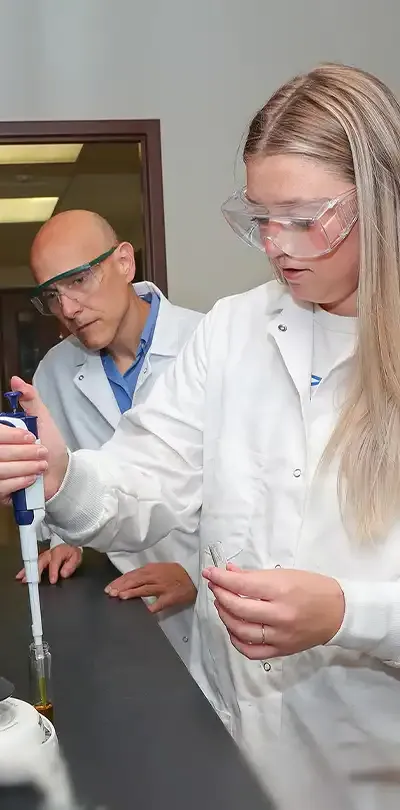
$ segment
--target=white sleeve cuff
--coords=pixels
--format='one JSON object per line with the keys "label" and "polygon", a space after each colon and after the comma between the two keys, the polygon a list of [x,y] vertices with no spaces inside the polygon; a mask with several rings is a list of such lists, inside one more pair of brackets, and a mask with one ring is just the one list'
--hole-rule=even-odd
{"label": "white sleeve cuff", "polygon": [[64,540],[56,534],[55,533],[51,533],[50,551],[51,550],[52,550],[60,545],[65,545]]}
{"label": "white sleeve cuff", "polygon": [[92,462],[87,460],[81,451],[73,454],[69,453],[69,461],[67,471],[61,486],[57,493],[46,502],[47,521],[51,529],[62,536],[71,545],[82,545],[82,539],[87,534],[92,536],[95,532],[103,512],[104,488],[100,479],[96,474]]}
{"label": "white sleeve cuff", "polygon": [[400,667],[400,583],[394,582],[361,582],[337,579],[343,592],[345,600],[345,613],[342,625],[336,634],[328,644],[369,654],[390,665]]}
{"label": "white sleeve cuff", "polygon": [[58,535],[51,531],[47,523],[43,522],[40,525],[37,537],[39,543],[46,543],[50,542],[50,550],[51,550],[64,543],[64,542]]}

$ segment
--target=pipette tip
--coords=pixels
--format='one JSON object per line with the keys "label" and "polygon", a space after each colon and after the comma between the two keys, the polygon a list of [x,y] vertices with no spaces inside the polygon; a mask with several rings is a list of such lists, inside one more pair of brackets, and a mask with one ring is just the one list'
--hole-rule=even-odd
{"label": "pipette tip", "polygon": [[46,689],[45,660],[44,650],[42,638],[41,640],[35,639],[34,644],[34,648],[35,664],[38,682],[39,691],[40,699],[43,704],[46,704],[47,700]]}

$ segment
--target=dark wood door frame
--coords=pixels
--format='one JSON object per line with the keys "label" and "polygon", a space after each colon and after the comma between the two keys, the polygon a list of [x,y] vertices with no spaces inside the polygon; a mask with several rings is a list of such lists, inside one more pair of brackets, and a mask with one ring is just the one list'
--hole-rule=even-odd
{"label": "dark wood door frame", "polygon": [[167,295],[167,278],[162,174],[160,121],[155,119],[140,119],[136,120],[62,121],[0,122],[0,144],[56,143],[115,142],[140,142],[142,155],[142,187],[144,206],[144,224],[146,277],[155,284]]}

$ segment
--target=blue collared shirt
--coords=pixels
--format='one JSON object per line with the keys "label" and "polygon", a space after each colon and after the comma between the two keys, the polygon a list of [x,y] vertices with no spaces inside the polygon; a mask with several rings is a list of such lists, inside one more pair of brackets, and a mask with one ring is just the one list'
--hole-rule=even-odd
{"label": "blue collared shirt", "polygon": [[140,297],[144,300],[150,303],[150,309],[139,343],[135,360],[128,370],[122,375],[118,369],[112,357],[104,350],[101,354],[103,367],[121,413],[123,413],[131,407],[139,375],[147,353],[150,348],[153,338],[159,310],[160,300],[157,294],[152,292]]}

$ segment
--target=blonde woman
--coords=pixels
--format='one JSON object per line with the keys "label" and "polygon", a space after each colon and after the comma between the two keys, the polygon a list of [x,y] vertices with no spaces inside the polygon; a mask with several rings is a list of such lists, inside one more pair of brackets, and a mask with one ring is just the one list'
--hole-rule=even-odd
{"label": "blonde woman", "polygon": [[358,810],[391,810],[398,806],[400,790],[400,107],[390,91],[374,77],[352,68],[328,64],[286,83],[265,105],[251,123],[244,154],[248,183],[223,205],[224,215],[240,237],[262,250],[272,260],[278,279],[250,292],[217,303],[145,404],[126,414],[113,439],[99,452],[80,451],[70,457],[32,389],[15,378],[14,386],[23,388],[25,408],[42,416],[42,441],[48,450],[47,463],[35,460],[36,449],[13,429],[1,428],[0,491],[5,497],[45,464],[49,523],[58,533],[77,545],[89,543],[102,551],[131,549],[155,543],[175,528],[192,535],[200,526],[203,584],[199,592],[192,653],[192,673],[267,787],[274,757],[284,752],[286,782],[293,784],[300,808],[354,807]]}

